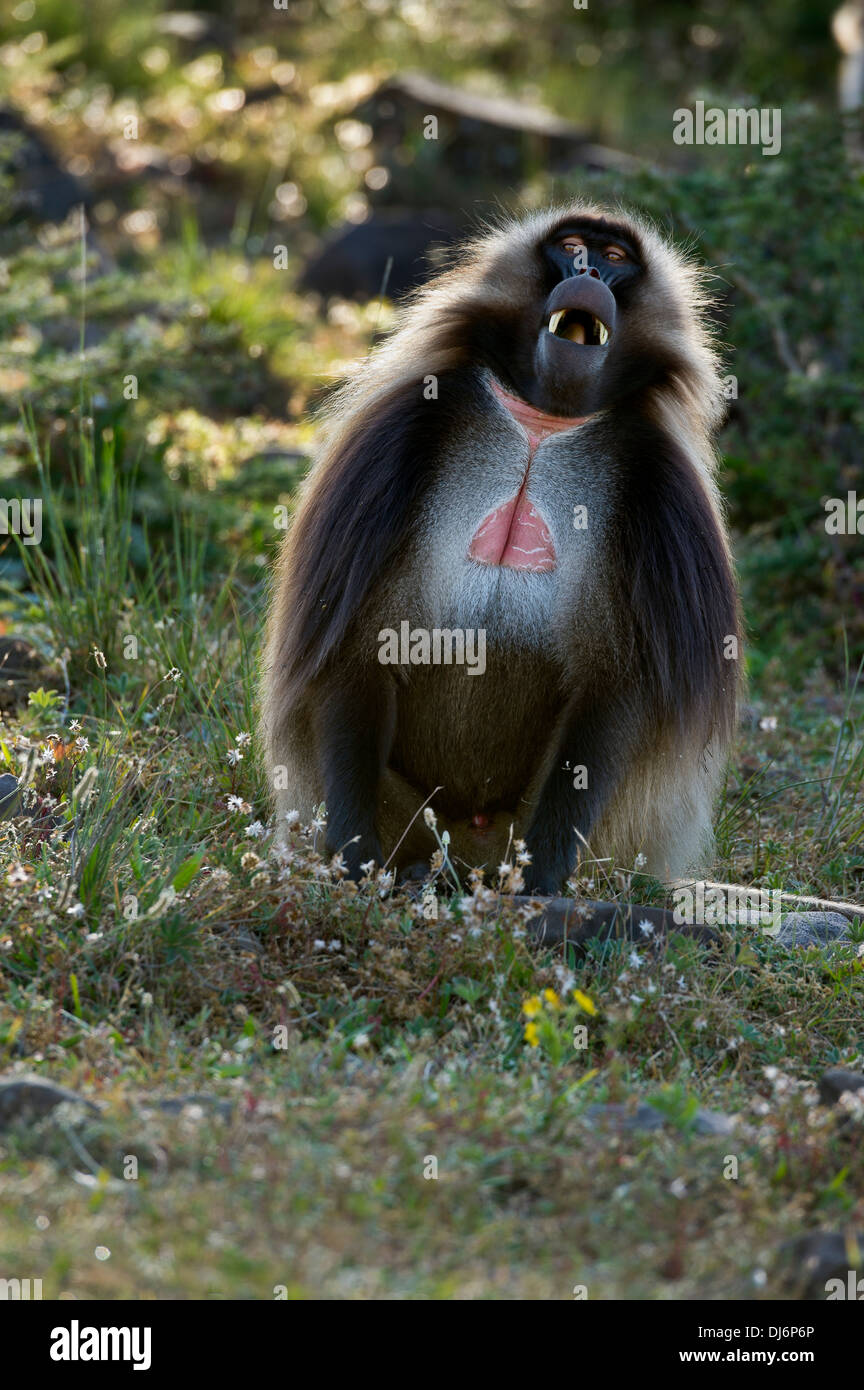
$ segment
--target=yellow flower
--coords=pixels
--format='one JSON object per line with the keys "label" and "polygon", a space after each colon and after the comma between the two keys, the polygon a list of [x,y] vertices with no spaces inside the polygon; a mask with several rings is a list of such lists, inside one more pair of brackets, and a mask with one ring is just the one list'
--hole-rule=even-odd
{"label": "yellow flower", "polygon": [[539,1032],[536,1023],[532,1022],[528,1022],[525,1026],[524,1035],[524,1039],[528,1042],[530,1046],[535,1047],[539,1045]]}
{"label": "yellow flower", "polygon": [[551,1008],[556,1009],[560,1008],[560,1001],[556,992],[550,988],[546,988],[543,993],[543,997],[546,1002]]}
{"label": "yellow flower", "polygon": [[592,999],[577,989],[573,991],[573,997],[582,1010],[592,1016],[597,1015],[597,1009]]}
{"label": "yellow flower", "polygon": [[523,1003],[522,1010],[523,1014],[529,1019],[533,1019],[540,1013],[542,1006],[539,996],[534,995]]}

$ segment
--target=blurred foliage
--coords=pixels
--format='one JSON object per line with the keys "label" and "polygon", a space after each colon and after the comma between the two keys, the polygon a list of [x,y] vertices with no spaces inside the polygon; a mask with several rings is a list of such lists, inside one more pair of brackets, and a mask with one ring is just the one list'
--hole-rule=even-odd
{"label": "blurred foliage", "polygon": [[[0,33],[11,38],[38,25],[52,45],[29,56],[32,63],[74,71],[76,80],[113,85],[134,97],[172,90],[179,61],[216,47],[229,56],[269,44],[319,82],[337,83],[369,67],[381,74],[417,65],[445,79],[467,79],[489,91],[543,99],[562,117],[591,124],[603,138],[621,137],[644,148],[649,131],[657,133],[664,147],[668,138],[668,107],[695,91],[716,87],[758,97],[761,102],[785,103],[831,86],[836,65],[828,28],[835,4],[828,0],[763,0],[757,11],[745,0],[660,0],[648,6],[638,0],[609,0],[580,9],[567,0],[436,0],[281,0],[279,10],[255,0],[201,0],[175,7],[206,20],[201,39],[182,38],[182,25],[159,30],[158,18],[173,7],[158,0],[141,0],[133,7],[120,0],[26,0],[9,11],[27,18],[4,20]],[[173,61],[163,66],[153,51],[161,47]],[[646,95],[645,78],[650,75],[653,95]]]}
{"label": "blurred foliage", "polygon": [[[256,572],[275,541],[271,507],[290,498],[312,440],[309,407],[362,356],[389,320],[388,306],[319,305],[293,291],[297,271],[324,227],[365,218],[380,180],[371,130],[351,114],[378,81],[411,67],[490,95],[543,103],[596,138],[652,160],[636,175],[551,177],[540,171],[521,188],[501,188],[505,204],[533,206],[583,190],[637,205],[715,268],[722,338],[740,390],[723,437],[724,484],[741,565],[754,671],[773,661],[800,672],[821,658],[840,671],[846,638],[856,658],[864,649],[864,560],[861,536],[827,536],[823,501],[855,488],[860,474],[862,343],[857,310],[864,262],[861,178],[847,156],[833,104],[836,58],[830,35],[831,2],[771,0],[755,14],[747,3],[641,5],[625,0],[577,10],[559,0],[441,0],[288,0],[284,10],[236,0],[173,12],[163,0],[18,0],[0,14],[0,99],[25,118],[88,202],[86,246],[74,214],[60,226],[38,225],[23,216],[11,162],[33,166],[26,132],[0,132],[0,483],[33,476],[23,406],[60,479],[85,436],[136,477],[135,511],[151,538],[169,534],[177,511],[199,520],[219,571],[236,558]],[[670,141],[673,109],[701,95],[713,103],[782,105],[783,153],[766,158],[751,148],[678,149]],[[21,576],[4,554],[5,574]]]}

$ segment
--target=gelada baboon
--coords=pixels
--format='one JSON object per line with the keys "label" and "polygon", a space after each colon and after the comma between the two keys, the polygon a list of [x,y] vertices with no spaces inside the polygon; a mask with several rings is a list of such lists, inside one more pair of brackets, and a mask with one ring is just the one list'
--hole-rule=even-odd
{"label": "gelada baboon", "polygon": [[705,317],[709,303],[698,268],[637,217],[579,204],[507,225],[480,238],[402,310],[398,328],[336,397],[327,419],[323,448],[304,489],[278,571],[264,664],[262,722],[267,769],[279,816],[295,808],[306,821],[325,802],[328,849],[341,852],[352,875],[367,861],[397,865],[427,859],[436,846],[419,807],[431,803],[459,864],[497,869],[513,828],[532,856],[525,884],[534,893],[556,893],[580,860],[610,857],[668,879],[695,868],[710,850],[712,802],[735,718],[739,621],[734,576],[717,488],[712,433],[721,414],[721,380]]}

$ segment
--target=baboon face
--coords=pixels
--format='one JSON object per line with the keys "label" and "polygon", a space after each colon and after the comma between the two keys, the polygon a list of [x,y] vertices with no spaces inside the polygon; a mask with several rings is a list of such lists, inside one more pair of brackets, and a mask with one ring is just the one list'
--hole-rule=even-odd
{"label": "baboon face", "polygon": [[[537,243],[522,250],[523,265],[510,265],[510,284],[516,286],[505,309],[499,300],[478,336],[479,353],[501,384],[541,411],[560,416],[582,417],[604,408],[655,380],[668,363],[663,340],[677,314],[666,287],[653,283],[658,277],[649,272],[636,229],[605,217],[579,216],[555,224]],[[489,274],[499,283],[506,271],[503,257]],[[649,291],[654,329],[646,332]]]}

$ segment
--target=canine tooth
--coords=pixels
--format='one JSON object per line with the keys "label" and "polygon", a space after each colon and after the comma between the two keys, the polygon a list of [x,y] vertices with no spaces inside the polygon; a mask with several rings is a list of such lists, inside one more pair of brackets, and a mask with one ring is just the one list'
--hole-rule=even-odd
{"label": "canine tooth", "polygon": [[605,325],[601,322],[599,325],[599,343],[602,345],[608,341],[609,335],[608,331]]}
{"label": "canine tooth", "polygon": [[552,314],[549,321],[548,329],[550,333],[555,334],[557,328],[564,316],[566,311],[564,310],[559,310]]}

